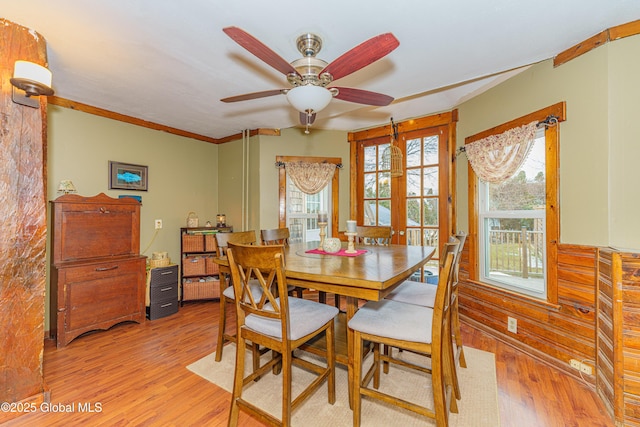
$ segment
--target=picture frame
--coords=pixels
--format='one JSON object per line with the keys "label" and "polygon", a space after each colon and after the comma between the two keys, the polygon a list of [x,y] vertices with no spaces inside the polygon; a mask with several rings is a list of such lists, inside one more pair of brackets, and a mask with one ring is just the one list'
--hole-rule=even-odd
{"label": "picture frame", "polygon": [[114,161],[109,161],[109,190],[117,189],[122,190],[147,191],[148,189],[148,166],[125,163]]}

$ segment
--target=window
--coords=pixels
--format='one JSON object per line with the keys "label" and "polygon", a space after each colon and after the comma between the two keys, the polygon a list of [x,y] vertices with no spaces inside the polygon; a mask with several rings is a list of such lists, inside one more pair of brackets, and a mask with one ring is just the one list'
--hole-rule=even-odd
{"label": "window", "polygon": [[545,143],[544,130],[540,129],[526,161],[512,178],[500,184],[492,184],[479,181],[479,214],[478,223],[479,235],[480,273],[481,281],[539,298],[546,298],[545,265],[546,251],[545,210]]}
{"label": "window", "polygon": [[343,160],[339,158],[290,156],[276,156],[276,164],[282,164],[288,162],[332,163],[337,165],[332,180],[325,188],[315,195],[308,195],[298,189],[287,177],[285,167],[280,167],[279,174],[279,227],[289,227],[291,237],[289,242],[319,241],[319,228],[317,224],[317,212],[324,210],[328,212],[329,223],[327,232],[328,236],[338,236],[337,226],[338,210],[339,171]]}
{"label": "window", "polygon": [[[558,125],[540,126],[536,135],[535,142],[524,164],[511,178],[500,184],[488,184],[480,181],[469,165],[469,236],[477,236],[477,241],[469,241],[469,280],[477,283],[490,285],[518,295],[536,298],[553,304],[557,303],[557,247],[559,238],[558,181]],[[565,120],[565,104],[562,102],[465,139],[467,144],[534,121],[542,121],[552,116],[557,118],[558,123]]]}
{"label": "window", "polygon": [[[287,199],[286,197],[287,226],[290,231],[290,243],[313,241],[320,241],[320,231],[317,221],[318,212],[321,211],[331,212],[331,206],[330,201],[331,187],[331,183],[318,193],[311,195],[306,194],[299,189],[291,180],[287,179]],[[329,223],[327,228],[331,229],[331,223]]]}

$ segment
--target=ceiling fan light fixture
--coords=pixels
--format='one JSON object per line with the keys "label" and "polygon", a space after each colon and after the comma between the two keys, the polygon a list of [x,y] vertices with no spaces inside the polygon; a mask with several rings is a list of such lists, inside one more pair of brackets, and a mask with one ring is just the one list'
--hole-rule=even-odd
{"label": "ceiling fan light fixture", "polygon": [[286,95],[288,102],[297,110],[303,113],[318,112],[325,108],[330,102],[333,96],[331,91],[324,87],[311,85],[304,85],[295,87],[289,90]]}

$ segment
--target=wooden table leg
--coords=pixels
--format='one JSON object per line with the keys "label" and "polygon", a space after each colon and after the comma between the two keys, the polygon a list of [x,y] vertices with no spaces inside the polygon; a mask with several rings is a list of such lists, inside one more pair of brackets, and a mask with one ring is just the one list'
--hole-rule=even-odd
{"label": "wooden table leg", "polygon": [[347,307],[347,338],[348,360],[348,380],[349,404],[351,409],[353,406],[353,385],[354,373],[353,369],[354,365],[354,333],[348,326],[348,322],[355,314],[358,308],[358,298],[352,297],[346,297]]}

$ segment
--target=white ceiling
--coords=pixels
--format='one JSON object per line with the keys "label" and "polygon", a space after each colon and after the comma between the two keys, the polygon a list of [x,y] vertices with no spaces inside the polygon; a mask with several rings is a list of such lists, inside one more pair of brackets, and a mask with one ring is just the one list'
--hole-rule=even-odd
{"label": "white ceiling", "polygon": [[235,103],[221,103],[221,98],[253,92],[289,87],[286,77],[242,48],[222,32],[223,27],[237,26],[256,37],[288,62],[301,57],[294,43],[299,35],[310,31],[322,37],[323,45],[318,57],[329,62],[364,41],[381,33],[393,32],[401,46],[382,59],[336,82],[336,85],[384,93],[397,99],[387,107],[370,107],[335,99],[319,114],[313,128],[355,130],[387,124],[392,116],[396,122],[449,109],[531,64],[545,60],[610,27],[640,19],[640,0],[438,0],[325,0],[321,2],[297,3],[279,0],[55,0],[0,0],[0,17],[37,31],[47,40],[49,67],[53,73],[55,96],[214,138],[229,136],[244,129],[293,127],[299,124],[298,114],[282,95]]}

